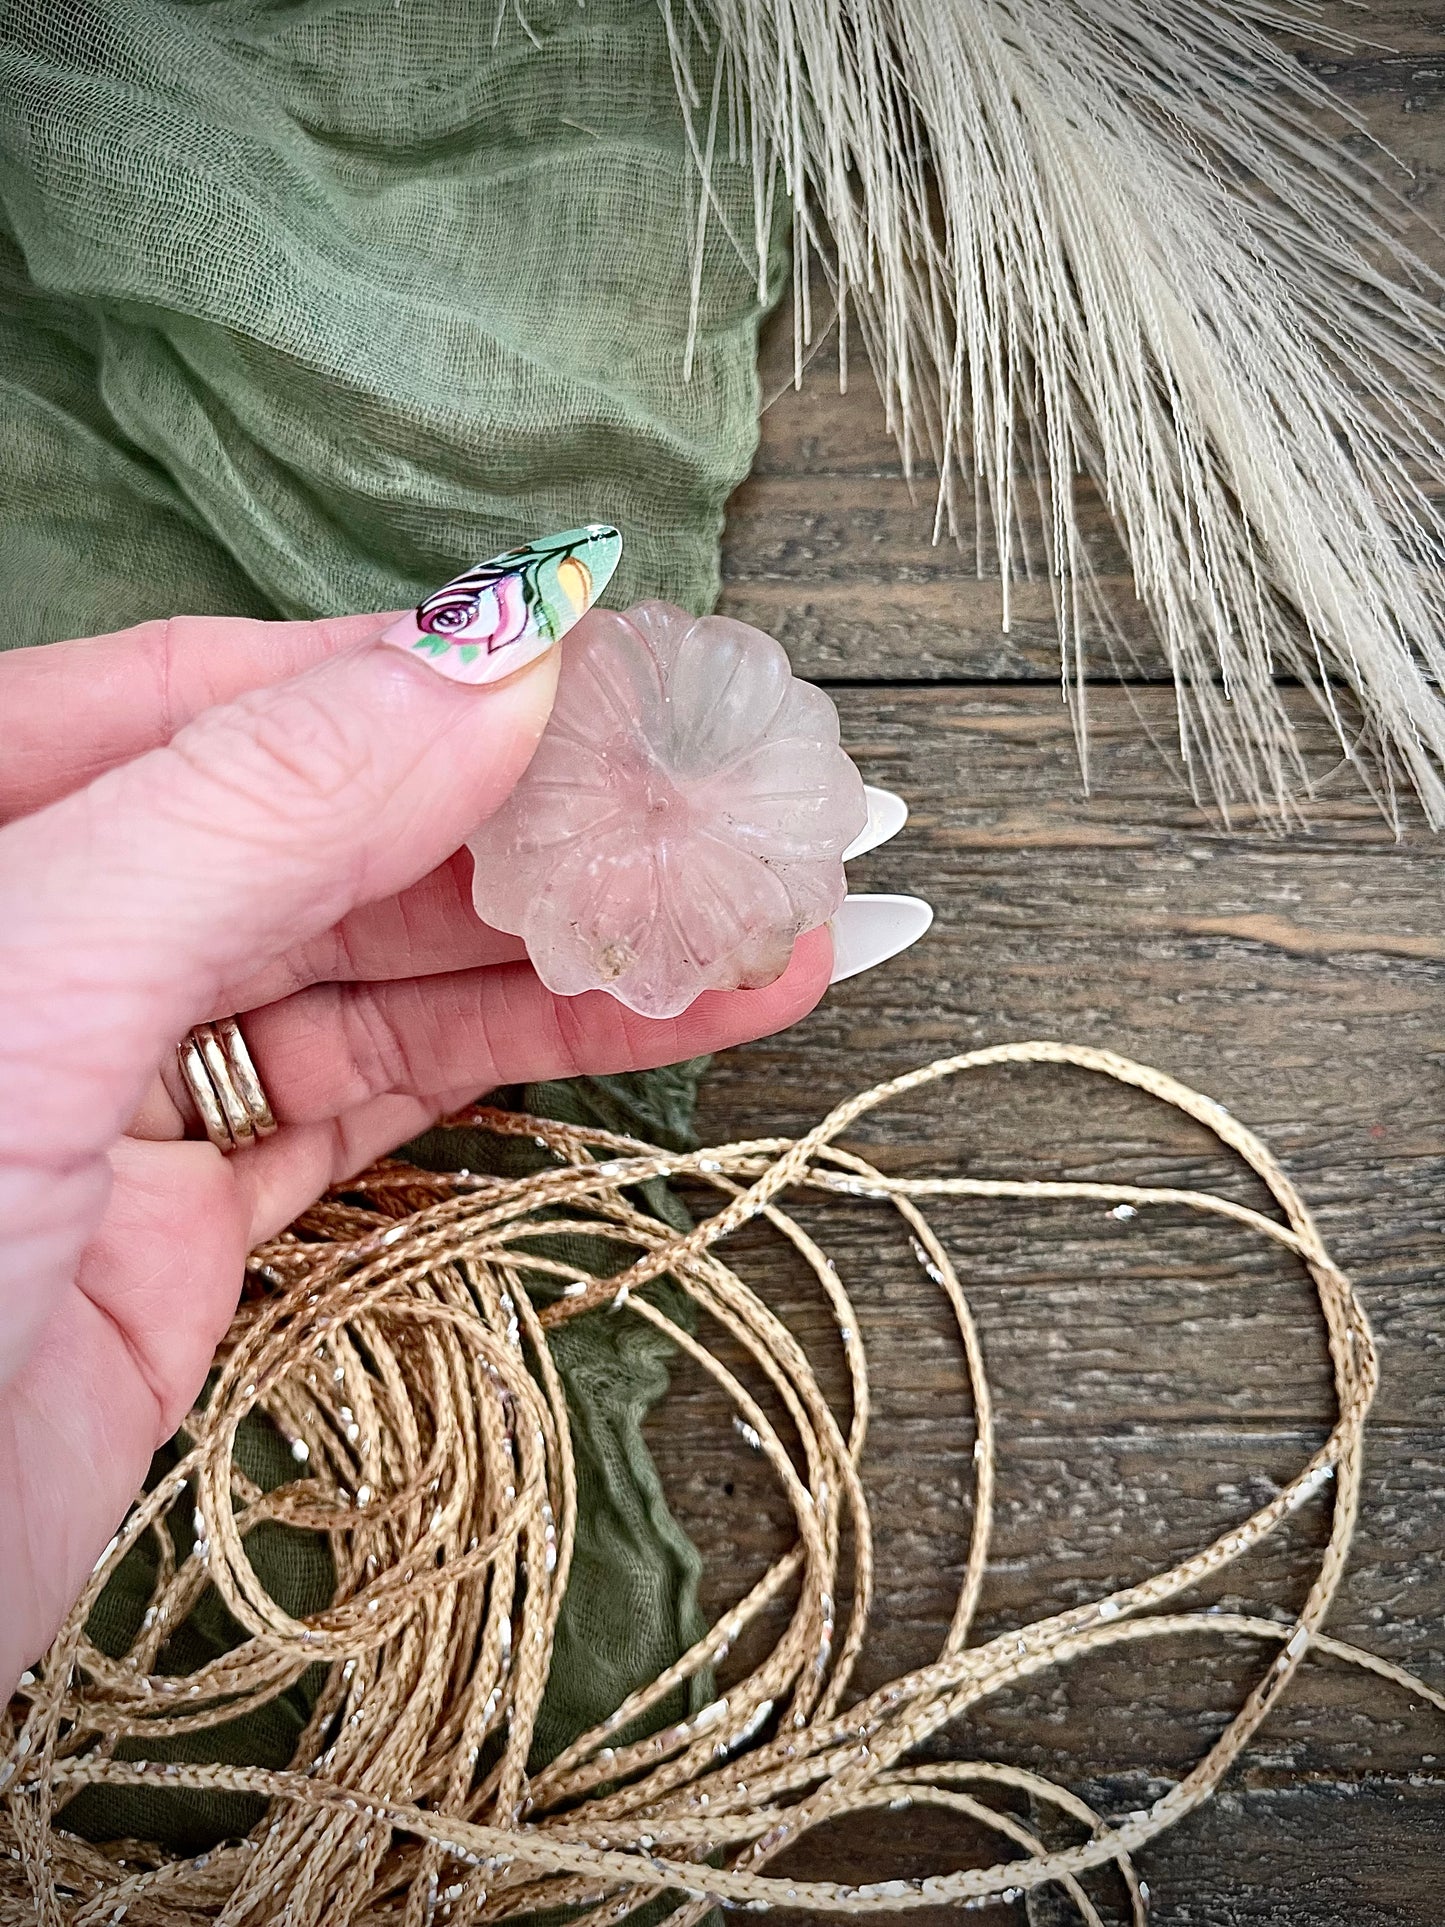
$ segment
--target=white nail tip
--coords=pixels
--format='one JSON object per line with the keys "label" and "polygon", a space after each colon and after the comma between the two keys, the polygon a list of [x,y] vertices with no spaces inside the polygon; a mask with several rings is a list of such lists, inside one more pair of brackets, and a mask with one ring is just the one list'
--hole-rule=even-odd
{"label": "white nail tip", "polygon": [[877,966],[911,946],[927,932],[933,920],[933,909],[926,901],[909,895],[871,894],[849,894],[832,921],[834,963],[830,982],[835,984]]}
{"label": "white nail tip", "polygon": [[844,852],[843,859],[845,863],[884,844],[899,832],[908,820],[908,806],[900,796],[890,790],[865,784],[868,818],[864,828]]}

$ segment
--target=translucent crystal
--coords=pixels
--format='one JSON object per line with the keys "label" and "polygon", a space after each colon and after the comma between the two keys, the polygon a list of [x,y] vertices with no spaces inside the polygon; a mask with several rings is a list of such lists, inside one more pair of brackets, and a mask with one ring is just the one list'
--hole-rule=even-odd
{"label": "translucent crystal", "polygon": [[762,632],[729,618],[696,618],[669,604],[649,601],[623,615],[596,609],[581,621],[563,649],[557,704],[532,763],[506,805],[468,840],[474,860],[474,903],[491,926],[521,935],[542,982],[565,996],[600,987],[645,1016],[675,1016],[705,990],[762,986],[782,973],[798,935],[827,921],[844,898],[843,852],[865,825],[863,781],[840,745],[836,709],[825,693],[793,677],[783,648]]}

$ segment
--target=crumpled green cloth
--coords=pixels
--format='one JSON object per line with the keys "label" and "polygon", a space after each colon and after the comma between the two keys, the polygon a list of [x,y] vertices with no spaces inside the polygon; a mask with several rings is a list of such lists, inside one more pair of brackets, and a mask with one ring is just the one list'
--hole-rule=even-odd
{"label": "crumpled green cloth", "polygon": [[[597,518],[619,525],[626,545],[608,600],[619,606],[656,593],[701,610],[716,597],[722,508],[756,448],[758,269],[713,216],[698,290],[696,365],[684,380],[697,193],[657,0],[407,0],[11,1],[0,18],[0,212],[8,236],[0,266],[0,548],[7,642],[44,641],[179,611],[295,616],[403,606],[499,548]],[[712,189],[732,235],[753,234],[751,170],[717,154]]]}
{"label": "crumpled green cloth", "polygon": [[[757,445],[756,327],[780,273],[729,238],[753,234],[752,175],[718,140],[700,274],[692,278],[699,194],[657,0],[347,0],[13,0],[0,17],[0,645],[39,643],[177,612],[296,616],[408,605],[465,564],[544,532],[602,518],[622,528],[625,549],[609,602],[661,594],[701,611],[716,597],[722,509]],[[696,1557],[670,1518],[638,1428],[665,1383],[665,1349],[639,1320],[590,1318],[567,1329],[558,1348],[573,1415],[585,1523],[538,1746],[551,1750],[669,1662],[696,1632]],[[687,1076],[586,1082],[525,1093],[536,1108],[680,1140],[691,1108]],[[235,1810],[199,1811],[174,1792],[164,1812],[95,1788],[83,1817],[91,1836],[137,1832],[190,1845],[248,1822]],[[231,1730],[228,1757],[284,1757],[306,1711],[300,1690],[263,1732]],[[293,1572],[278,1552],[277,1587],[293,1587],[297,1610],[325,1589],[325,1571]],[[123,1639],[126,1601],[118,1595],[105,1635]],[[220,1622],[191,1629],[198,1641],[232,1636]],[[690,378],[683,377],[690,318],[697,345]]]}

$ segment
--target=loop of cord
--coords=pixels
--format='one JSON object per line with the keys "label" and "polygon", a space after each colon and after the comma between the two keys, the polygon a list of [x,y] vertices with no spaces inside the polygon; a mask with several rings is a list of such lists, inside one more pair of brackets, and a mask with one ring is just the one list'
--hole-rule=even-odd
{"label": "loop of cord", "polygon": [[[952,1056],[850,1099],[808,1133],[680,1154],[607,1133],[477,1108],[456,1120],[531,1139],[555,1161],[519,1180],[379,1164],[252,1256],[251,1280],[176,1469],[133,1507],[59,1636],[0,1726],[0,1926],[97,1927],[113,1922],[279,1927],[502,1921],[565,1905],[590,1927],[619,1922],[666,1892],[683,1927],[717,1906],[859,1914],[984,1905],[1054,1882],[1092,1927],[1102,1920],[1080,1877],[1106,1864],[1118,1869],[1141,1927],[1148,1898],[1131,1856],[1210,1795],[1311,1649],[1365,1668],[1441,1710],[1445,1697],[1398,1667],[1320,1631],[1343,1570],[1358,1503],[1362,1435],[1378,1372],[1369,1324],[1301,1198],[1262,1143],[1219,1106],[1160,1073],[1108,1052],[1036,1041]],[[945,1196],[1082,1199],[1139,1209],[1167,1205],[1227,1218],[1295,1255],[1313,1280],[1328,1337],[1338,1412],[1328,1438],[1270,1502],[1178,1564],[1107,1596],[971,1644],[991,1532],[996,1471],[992,1405],[979,1338],[957,1273],[920,1201]],[[545,1765],[529,1757],[572,1557],[577,1501],[567,1411],[546,1332],[603,1304],[656,1326],[711,1377],[775,1475],[793,1513],[794,1545],[678,1662]],[[963,1583],[938,1659],[860,1698],[850,1682],[868,1628],[873,1578],[872,1524],[858,1469],[870,1419],[867,1361],[850,1295],[834,1262],[778,1200],[794,1189],[892,1206],[923,1270],[951,1308],[973,1406],[975,1479]],[[1001,1064],[1073,1065],[1134,1087],[1194,1117],[1255,1171],[1280,1205],[1282,1221],[1209,1192],[1115,1184],[889,1176],[836,1140],[878,1103],[948,1077]],[[1016,1682],[1125,1641],[1240,1636],[1265,1645],[1265,1668],[1228,1727],[1189,1772],[1148,1808],[1106,1817],[1045,1776],[997,1762],[918,1760],[921,1747]],[[1013,1850],[994,1865],[858,1884],[792,1877],[775,1863],[810,1830],[853,1815],[912,1805],[940,1807],[981,1822]],[[248,1838],[196,1856],[91,1847],[64,1831],[62,1806],[81,1786],[153,1784],[264,1795],[267,1816]],[[1261,1543],[1313,1494],[1330,1491],[1330,1534],[1304,1602],[1291,1618],[1157,1609]],[[728,1235],[759,1218],[786,1240],[817,1277],[844,1352],[849,1408],[835,1412],[800,1341],[719,1254]],[[273,1701],[320,1660],[330,1671],[289,1771],[134,1757]],[[331,1604],[305,1619],[286,1613],[253,1570],[246,1541],[266,1521],[326,1534],[337,1575]],[[86,1637],[87,1616],[121,1560],[148,1535],[156,1552],[155,1588],[131,1651],[112,1659]],[[212,1587],[244,1633],[237,1648],[188,1675],[164,1670],[165,1641]],[[740,1376],[644,1291],[666,1274],[741,1352],[787,1416],[781,1430]],[[238,1429],[257,1410],[289,1440],[299,1476],[264,1492],[237,1465]],[[684,1235],[671,1231],[635,1203],[636,1187],[660,1175],[711,1186],[719,1207]],[[783,1604],[785,1630],[747,1675],[703,1703],[708,1681],[758,1615]],[[616,1248],[618,1270],[602,1279],[559,1254],[558,1227]],[[999,1801],[1022,1792],[1078,1837],[1053,1847]]]}

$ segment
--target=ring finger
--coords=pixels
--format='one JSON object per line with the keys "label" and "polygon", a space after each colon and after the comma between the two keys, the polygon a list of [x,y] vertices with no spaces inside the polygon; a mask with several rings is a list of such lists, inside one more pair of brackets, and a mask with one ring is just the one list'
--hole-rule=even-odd
{"label": "ring finger", "polygon": [[[309,1125],[338,1117],[384,1096],[427,1099],[463,1088],[475,1093],[507,1084],[622,1072],[684,1061],[783,1028],[810,1011],[827,984],[832,949],[825,931],[801,937],[785,975],[764,989],[707,993],[675,1019],[640,1018],[603,992],[560,998],[546,990],[528,963],[512,963],[386,983],[324,983],[242,1015],[241,1029],[279,1125]],[[170,1066],[132,1129],[134,1136],[181,1136],[191,1113]]]}

